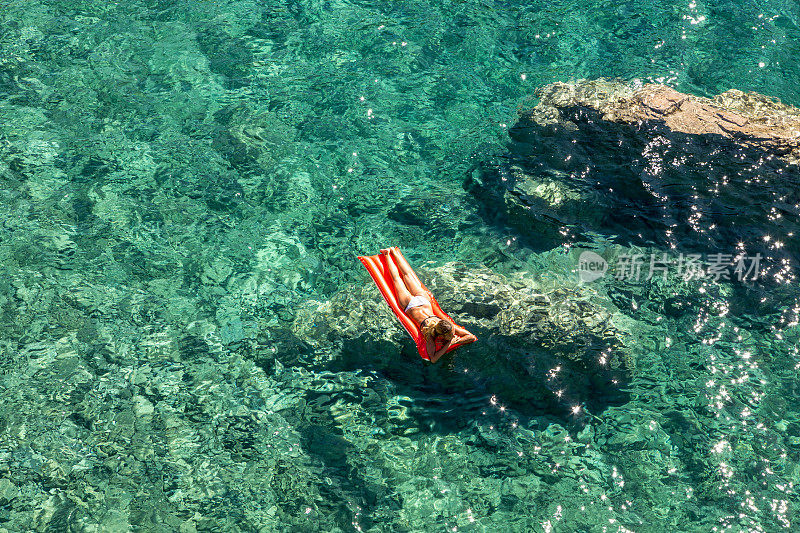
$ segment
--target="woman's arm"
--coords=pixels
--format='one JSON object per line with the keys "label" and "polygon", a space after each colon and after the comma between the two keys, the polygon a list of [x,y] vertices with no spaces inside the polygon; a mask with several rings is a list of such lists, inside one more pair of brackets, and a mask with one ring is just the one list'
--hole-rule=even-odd
{"label": "woman's arm", "polygon": [[434,360],[436,350],[435,349],[435,341],[429,338],[426,338],[426,348],[428,357],[431,362],[435,362],[439,358],[437,356]]}
{"label": "woman's arm", "polygon": [[462,336],[458,336],[454,337],[452,344],[455,345],[460,345],[467,344],[473,342],[477,340],[476,336],[468,332],[462,328],[458,328],[466,332],[466,334]]}
{"label": "woman's arm", "polygon": [[454,333],[459,336],[462,337],[472,337],[474,341],[477,338],[467,330],[462,327],[459,326],[454,324]]}
{"label": "woman's arm", "polygon": [[[431,363],[435,363],[450,347],[470,343],[477,340],[477,338],[468,332],[465,336],[455,336],[438,350],[435,350],[435,343],[429,339],[426,344]],[[432,351],[434,352],[432,356],[430,355]]]}
{"label": "woman's arm", "polygon": [[[449,341],[442,346],[439,350],[435,350],[435,342],[429,340],[427,344],[428,348],[428,352],[431,362],[433,363],[437,362],[440,357],[444,354],[453,343],[455,339],[455,337]],[[434,348],[434,352],[432,356],[430,355],[431,351],[431,348]]]}

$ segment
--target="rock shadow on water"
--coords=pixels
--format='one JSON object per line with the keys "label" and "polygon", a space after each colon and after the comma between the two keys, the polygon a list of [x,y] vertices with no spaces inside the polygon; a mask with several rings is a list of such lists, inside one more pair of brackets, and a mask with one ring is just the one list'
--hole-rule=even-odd
{"label": "rock shadow on water", "polygon": [[[435,365],[421,361],[413,345],[372,350],[369,342],[354,341],[345,343],[342,358],[337,359],[328,369],[335,371],[355,371],[367,369],[389,380],[395,385],[397,394],[410,398],[414,408],[409,411],[410,426],[448,433],[461,431],[468,425],[485,417],[488,411],[508,412],[520,420],[554,421],[566,426],[581,425],[587,420],[572,410],[580,406],[580,412],[600,413],[610,406],[627,403],[629,395],[624,389],[625,371],[599,367],[588,368],[579,363],[557,356],[547,350],[533,346],[522,348],[508,339],[479,327],[474,329],[482,343],[448,355]],[[600,357],[601,350],[596,350],[596,358]]]}

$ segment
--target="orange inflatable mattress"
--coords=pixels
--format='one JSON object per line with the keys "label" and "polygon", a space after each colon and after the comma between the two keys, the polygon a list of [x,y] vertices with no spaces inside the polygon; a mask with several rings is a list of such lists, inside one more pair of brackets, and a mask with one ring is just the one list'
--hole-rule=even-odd
{"label": "orange inflatable mattress", "polygon": [[[389,255],[378,254],[371,256],[359,256],[358,258],[366,268],[379,289],[383,297],[405,329],[414,340],[420,356],[426,360],[431,360],[428,355],[425,341],[420,329],[415,322],[406,314],[398,301],[393,281],[386,262],[394,259]],[[447,319],[455,325],[455,321],[443,311],[432,294],[422,282],[417,278],[422,288],[427,294],[430,300],[433,311],[436,316]],[[464,345],[462,344],[449,347],[447,353]],[[442,342],[437,342],[436,350],[442,346]],[[406,261],[400,250],[396,249],[399,255]]]}

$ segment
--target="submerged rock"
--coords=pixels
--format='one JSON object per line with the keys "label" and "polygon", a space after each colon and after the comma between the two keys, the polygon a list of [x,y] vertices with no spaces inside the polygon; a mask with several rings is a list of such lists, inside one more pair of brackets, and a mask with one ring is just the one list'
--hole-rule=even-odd
{"label": "submerged rock", "polygon": [[[629,346],[628,318],[618,311],[613,303],[590,288],[574,283],[553,283],[520,274],[507,277],[484,267],[472,267],[456,262],[429,269],[420,268],[418,272],[445,310],[460,324],[477,335],[480,341],[453,353],[458,365],[463,365],[482,386],[492,391],[503,390],[503,400],[525,406],[527,411],[561,405],[561,395],[555,395],[567,382],[573,391],[580,391],[580,401],[591,401],[590,395],[601,404],[617,402],[621,397],[617,385],[634,367],[633,347]],[[369,365],[390,373],[402,353],[412,361],[419,361],[414,345],[371,282],[358,286],[347,286],[326,301],[310,301],[299,311],[293,325],[293,335],[311,345],[318,364],[334,369]],[[448,383],[449,388],[474,388],[475,382],[467,381],[459,384]]]}
{"label": "submerged rock", "polygon": [[[595,303],[596,293],[576,285],[569,287],[550,287],[521,275],[509,278],[484,267],[469,267],[462,263],[453,262],[431,269],[420,269],[421,274],[443,308],[468,330],[505,337],[528,347],[542,347],[573,361],[593,364],[596,351],[608,348],[624,349],[626,334],[613,320],[613,311]],[[347,338],[369,337],[373,341],[393,343],[406,342],[409,338],[372,284],[346,287],[327,301],[310,303],[299,313],[294,325],[295,333],[319,347]],[[610,359],[611,368],[623,368],[624,362],[616,355]]]}

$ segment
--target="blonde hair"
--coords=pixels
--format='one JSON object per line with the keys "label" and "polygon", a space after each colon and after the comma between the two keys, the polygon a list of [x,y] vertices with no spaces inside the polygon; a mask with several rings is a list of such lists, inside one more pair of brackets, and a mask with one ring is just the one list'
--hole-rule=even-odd
{"label": "blonde hair", "polygon": [[437,321],[428,321],[422,329],[423,336],[433,339],[437,337],[442,337],[446,342],[452,339],[454,335],[454,331],[453,324],[444,319],[440,319]]}

